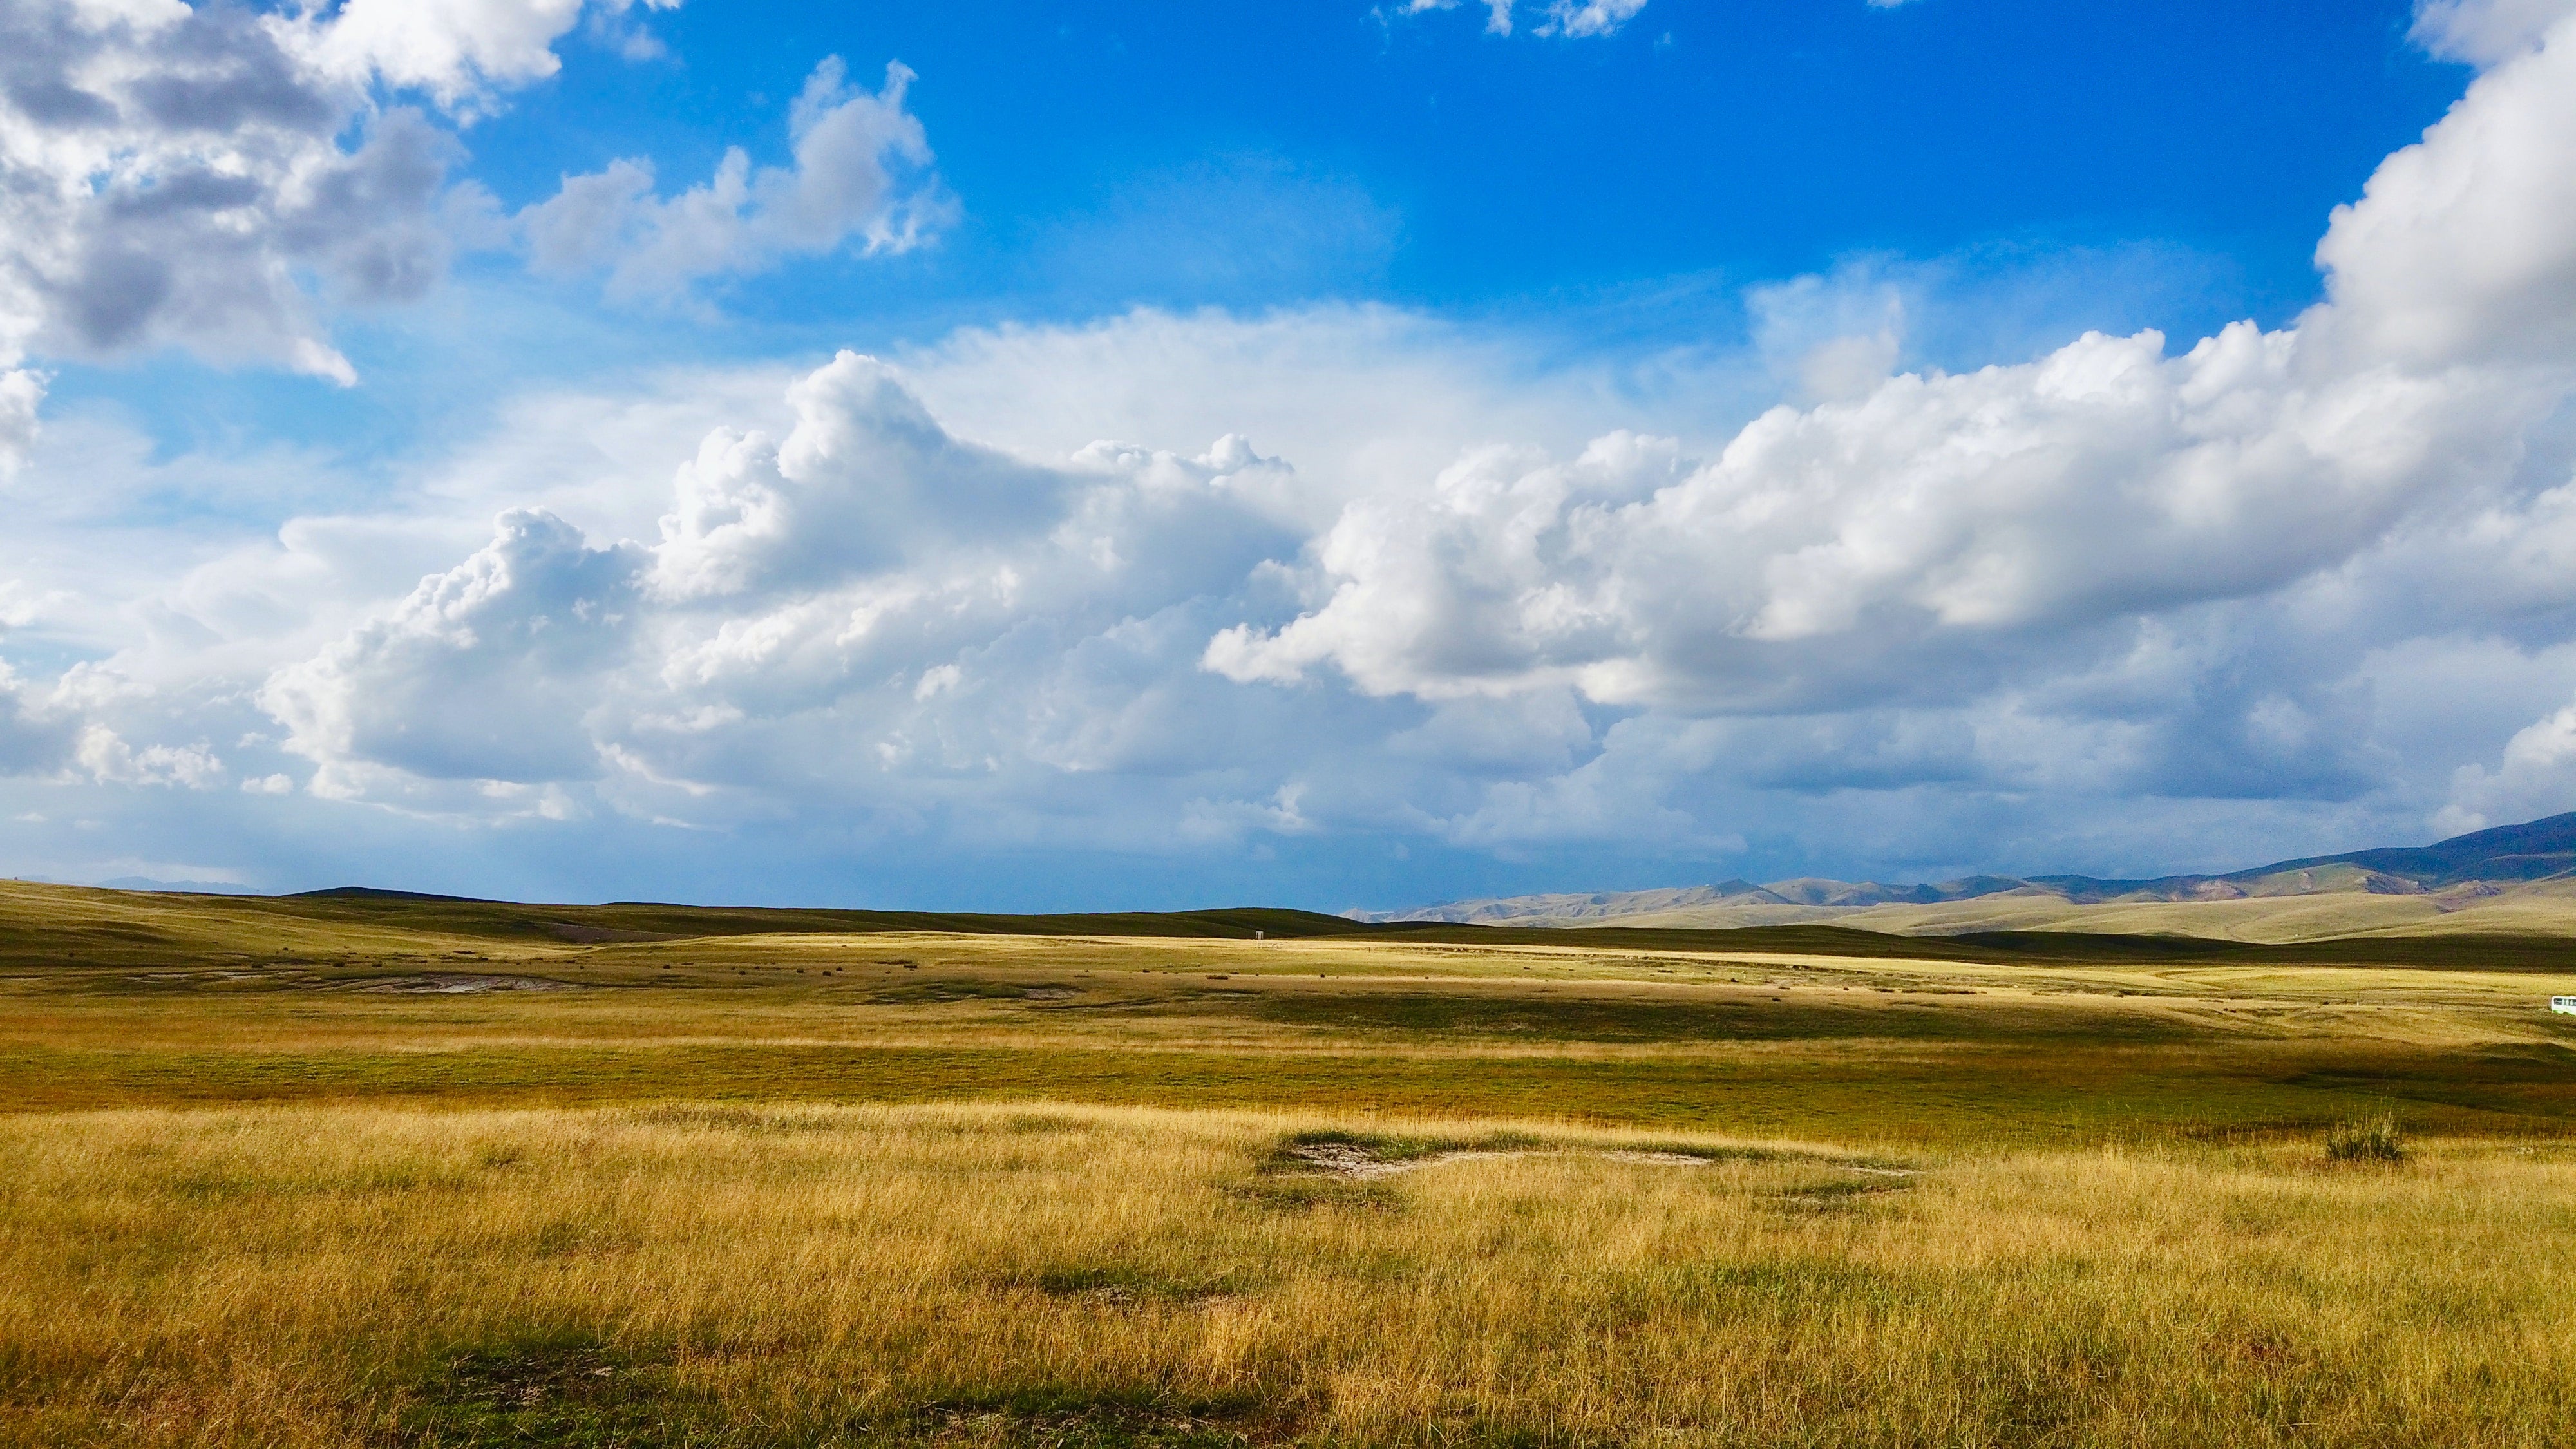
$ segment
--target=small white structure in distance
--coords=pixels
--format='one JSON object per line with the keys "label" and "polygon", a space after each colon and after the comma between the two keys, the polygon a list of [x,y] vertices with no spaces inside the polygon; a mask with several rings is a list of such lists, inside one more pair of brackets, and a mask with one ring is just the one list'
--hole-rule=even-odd
{"label": "small white structure in distance", "polygon": [[2555,1013],[2576,1015],[2576,996],[2553,996],[2550,1001],[2550,1010]]}

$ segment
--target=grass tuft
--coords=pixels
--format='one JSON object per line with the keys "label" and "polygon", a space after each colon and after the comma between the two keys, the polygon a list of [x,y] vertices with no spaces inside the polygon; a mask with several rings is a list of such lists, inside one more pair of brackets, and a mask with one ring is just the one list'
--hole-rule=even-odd
{"label": "grass tuft", "polygon": [[2326,1156],[2330,1162],[2354,1165],[2384,1165],[2402,1163],[2408,1155],[2402,1126],[2393,1115],[2384,1114],[2373,1118],[2345,1121],[2328,1130],[2324,1140]]}

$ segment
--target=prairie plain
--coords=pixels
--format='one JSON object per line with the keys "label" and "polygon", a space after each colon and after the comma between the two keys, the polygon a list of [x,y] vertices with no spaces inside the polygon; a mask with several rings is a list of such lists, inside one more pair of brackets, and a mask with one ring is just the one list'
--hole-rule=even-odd
{"label": "prairie plain", "polygon": [[0,1439],[21,1444],[446,1445],[1202,1444],[2535,1445],[2576,1441],[2576,1020],[2544,1009],[2576,984],[2563,941],[2505,937],[2251,947],[2127,937],[1874,938],[1857,932],[1370,930],[1282,911],[1097,918],[916,918],[364,899],[235,900],[1,886]]}

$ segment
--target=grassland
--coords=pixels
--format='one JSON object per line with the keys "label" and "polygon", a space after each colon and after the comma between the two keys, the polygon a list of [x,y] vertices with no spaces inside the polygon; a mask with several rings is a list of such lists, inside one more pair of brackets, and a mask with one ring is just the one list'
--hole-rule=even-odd
{"label": "grassland", "polygon": [[[2261,949],[2135,939],[1898,941],[1839,933],[1358,931],[1285,912],[1033,923],[371,901],[232,902],[13,886],[0,895],[0,1441],[29,1444],[466,1445],[892,1444],[2541,1445],[2576,1441],[2576,1020],[2540,1008],[2576,985],[2555,941],[2508,938]],[[2403,1124],[2402,1160],[2335,1164],[2322,1145],[2338,1124],[2386,1116]]]}

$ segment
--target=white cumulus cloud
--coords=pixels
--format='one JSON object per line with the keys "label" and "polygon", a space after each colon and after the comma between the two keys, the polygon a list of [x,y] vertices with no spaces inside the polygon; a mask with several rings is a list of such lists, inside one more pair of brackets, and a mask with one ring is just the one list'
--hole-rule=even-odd
{"label": "white cumulus cloud", "polygon": [[92,724],[82,729],[73,752],[77,766],[102,783],[156,786],[179,786],[191,789],[210,789],[223,775],[224,767],[203,742],[183,746],[151,745],[136,749],[106,725]]}
{"label": "white cumulus cloud", "polygon": [[612,296],[675,297],[701,278],[759,270],[786,256],[828,253],[854,243],[867,252],[901,252],[924,242],[951,218],[955,205],[937,179],[925,131],[903,105],[913,72],[890,63],[881,90],[852,89],[839,58],[818,65],[790,110],[791,166],[755,167],[741,148],[729,149],[711,179],[670,197],[659,196],[650,159],[623,159],[598,172],[565,178],[556,195],[519,213],[535,268],[561,275],[603,270]]}
{"label": "white cumulus cloud", "polygon": [[[657,542],[596,545],[549,513],[505,514],[490,545],[323,652],[274,672],[260,698],[288,730],[287,747],[316,764],[315,792],[418,808],[478,811],[492,786],[526,789],[588,782],[668,818],[745,808],[759,796],[902,802],[908,776],[992,777],[1120,769],[1205,756],[1221,743],[1190,737],[1190,702],[1226,692],[1189,666],[1221,598],[1294,537],[1269,515],[1285,466],[1230,437],[1194,457],[1106,443],[1041,466],[954,437],[883,362],[846,353],[788,389],[793,425],[781,439],[720,428],[676,476]],[[1143,669],[1165,698],[1111,704]]]}
{"label": "white cumulus cloud", "polygon": [[2434,820],[2446,832],[2463,832],[2576,809],[2576,705],[2568,705],[2516,732],[2506,743],[2494,769],[2474,763],[2460,767],[2453,776],[2451,796]]}
{"label": "white cumulus cloud", "polygon": [[2576,13],[2576,4],[2566,0],[2419,0],[2412,33],[2417,43],[2437,56],[2482,66],[2496,65],[2535,46],[2557,23]]}
{"label": "white cumulus cloud", "polygon": [[443,276],[452,246],[437,212],[460,145],[419,109],[386,100],[417,92],[458,117],[489,108],[496,91],[553,73],[553,44],[580,19],[582,0],[369,0],[269,13],[227,4],[21,0],[0,9],[0,467],[13,466],[31,442],[44,381],[29,356],[92,357],[175,343],[217,360],[275,364],[346,384],[356,379],[320,317],[321,303],[417,299]]}
{"label": "white cumulus cloud", "polygon": [[312,660],[274,675],[261,695],[264,706],[291,731],[293,746],[325,767],[312,788],[324,795],[362,796],[380,776],[525,785],[591,777],[601,766],[588,724],[590,679],[624,655],[634,623],[637,554],[630,548],[591,549],[574,528],[548,513],[522,511],[502,515],[491,544],[448,571],[424,580],[399,606]]}
{"label": "white cumulus cloud", "polygon": [[[2270,592],[2357,556],[2410,517],[2503,484],[2521,458],[2521,440],[2576,382],[2576,44],[2518,51],[2484,76],[2425,140],[2384,162],[2359,203],[2337,212],[2323,247],[2330,299],[2283,332],[2240,323],[2171,356],[2161,335],[2086,336],[2035,362],[1957,375],[1904,374],[1815,407],[1772,410],[1709,458],[1687,462],[1640,439],[1609,438],[1569,465],[1505,449],[1468,456],[1418,490],[1357,500],[1306,556],[1324,603],[1280,628],[1236,626],[1210,643],[1207,666],[1237,680],[1291,681],[1328,666],[1370,693],[1429,697],[1572,684],[1597,702],[1694,711],[1802,709],[1989,687],[2024,663],[2055,670],[2067,638],[2115,620]],[[1863,340],[1872,367],[1894,352],[1893,333]],[[1931,661],[1956,661],[1947,685],[1924,678]]]}

